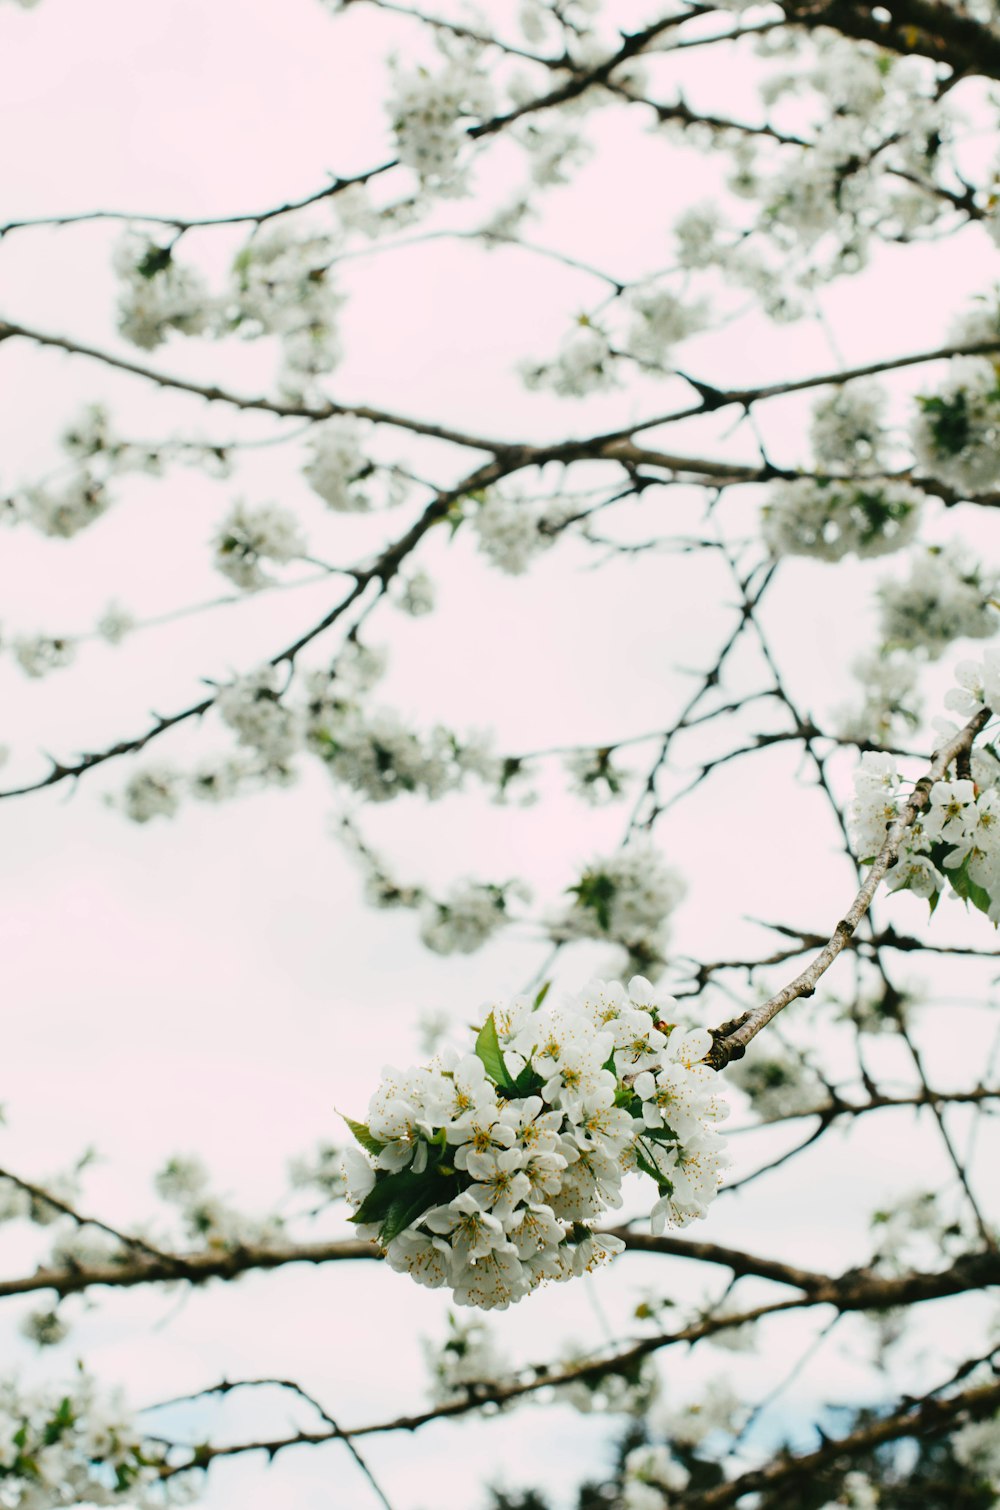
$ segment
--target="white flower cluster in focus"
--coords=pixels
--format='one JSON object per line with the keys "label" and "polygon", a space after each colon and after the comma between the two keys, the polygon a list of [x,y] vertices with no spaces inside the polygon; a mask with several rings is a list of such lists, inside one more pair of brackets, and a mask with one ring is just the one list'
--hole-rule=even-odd
{"label": "white flower cluster in focus", "polygon": [[630,961],[647,970],[657,972],[663,963],[667,937],[667,920],[685,894],[684,883],[676,871],[665,864],[653,845],[643,841],[631,844],[616,854],[594,861],[570,890],[574,900],[570,906],[550,921],[549,930],[554,940],[601,939],[616,943],[628,951]]}
{"label": "white flower cluster in focus", "polygon": [[[927,805],[903,833],[896,862],[885,876],[889,890],[910,890],[934,904],[949,883],[953,893],[987,913],[992,922],[1000,923],[1000,788],[993,773],[996,763],[973,756],[973,777],[933,783]],[[889,826],[897,820],[906,805],[894,757],[869,751],[863,755],[854,779],[856,795],[847,812],[848,826],[853,849],[860,860],[871,861],[883,846]]]}
{"label": "white flower cluster in focus", "polygon": [[974,496],[1000,486],[1000,377],[994,363],[985,358],[968,357],[953,359],[949,376],[938,393],[918,398],[919,410],[911,431],[912,444],[920,469],[964,495]]}
{"label": "white flower cluster in focus", "polygon": [[922,493],[905,483],[881,479],[850,481],[804,477],[776,484],[762,513],[762,530],[765,542],[775,556],[798,555],[834,562],[853,552],[860,558],[874,557],[898,550],[912,539],[919,525]]}
{"label": "white flower cluster in focus", "polygon": [[422,1069],[387,1069],[370,1105],[367,1124],[348,1122],[364,1153],[352,1148],[344,1158],[349,1196],[360,1233],[380,1243],[391,1267],[432,1288],[447,1286],[458,1304],[503,1310],[547,1280],[563,1281],[593,1269],[623,1247],[619,1239],[598,1233],[591,1224],[620,1203],[623,1174],[635,1169],[656,1181],[659,1196],[650,1214],[654,1232],[704,1216],[717,1191],[726,1161],[716,1125],[728,1111],[714,1090],[715,1073],[702,1062],[713,1043],[709,1031],[679,1027],[671,999],[657,998],[647,980],[637,977],[628,984],[597,982],[551,1007],[543,998],[519,997],[492,1010],[477,1038],[475,1055],[442,1054]]}
{"label": "white flower cluster in focus", "polygon": [[285,564],[302,556],[307,548],[296,517],[288,510],[272,504],[252,507],[238,500],[223,521],[213,541],[214,564],[220,572],[245,591],[255,591],[270,585],[273,580],[265,571],[262,563],[269,560],[279,564]]}
{"label": "white flower cluster in focus", "polygon": [[91,1377],[81,1372],[65,1385],[50,1384],[35,1388],[23,1387],[12,1377],[0,1382],[0,1502],[12,1510],[50,1510],[55,1506],[72,1504],[125,1505],[130,1507],[163,1506],[165,1494],[157,1466],[163,1461],[163,1448],[143,1437],[117,1394],[103,1392]]}
{"label": "white flower cluster in focus", "polygon": [[880,607],[880,631],[888,649],[921,650],[931,660],[937,659],[952,641],[960,638],[989,639],[1000,627],[1000,618],[992,602],[1000,591],[1000,581],[995,573],[989,573],[961,548],[953,545],[923,549],[912,556],[909,576],[902,580],[883,579],[876,592]]}

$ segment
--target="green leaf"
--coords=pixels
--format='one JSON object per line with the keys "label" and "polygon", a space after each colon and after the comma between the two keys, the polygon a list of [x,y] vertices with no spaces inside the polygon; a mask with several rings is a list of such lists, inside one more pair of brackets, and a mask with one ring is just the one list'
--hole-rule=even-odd
{"label": "green leaf", "polygon": [[163,247],[151,246],[142,259],[137,265],[136,270],[142,278],[150,280],[170,265],[172,254],[169,247]]}
{"label": "green leaf", "polygon": [[348,1220],[355,1224],[378,1224],[380,1241],[386,1245],[403,1230],[414,1223],[428,1209],[441,1203],[443,1196],[454,1193],[454,1181],[442,1188],[442,1180],[454,1172],[441,1166],[442,1148],[430,1147],[427,1167],[418,1173],[409,1168],[380,1176],[358,1210]]}
{"label": "green leaf", "polygon": [[475,1044],[475,1052],[483,1064],[488,1075],[498,1087],[512,1087],[512,1082],[504,1061],[497,1034],[493,1013],[491,1012],[478,1035]]}
{"label": "green leaf", "polygon": [[43,1437],[44,1445],[50,1446],[56,1443],[64,1433],[71,1428],[75,1420],[70,1397],[64,1397],[61,1401],[57,1410],[45,1427]]}
{"label": "green leaf", "polygon": [[533,1010],[538,1010],[541,1006],[550,990],[552,984],[551,980],[545,981],[536,995],[533,1005]]}
{"label": "green leaf", "polygon": [[954,869],[946,869],[944,872],[956,894],[967,903],[971,902],[981,912],[988,914],[991,904],[991,898],[988,892],[971,878],[968,871],[969,857],[967,856],[960,866]]}
{"label": "green leaf", "polygon": [[417,1182],[423,1179],[422,1175],[415,1175],[409,1168],[380,1176],[357,1210],[348,1220],[355,1224],[382,1223],[394,1203],[401,1198],[409,1198]]}
{"label": "green leaf", "polygon": [[387,1246],[396,1236],[414,1223],[431,1207],[440,1203],[434,1172],[428,1171],[423,1176],[415,1177],[418,1182],[407,1196],[401,1195],[392,1203],[380,1228],[380,1241]]}
{"label": "green leaf", "polygon": [[358,1143],[371,1155],[376,1156],[382,1151],[385,1145],[372,1135],[367,1124],[353,1120],[344,1114],[340,1114],[351,1133]]}
{"label": "green leaf", "polygon": [[599,871],[586,871],[576,886],[568,888],[569,893],[576,896],[578,906],[592,910],[595,914],[600,927],[606,934],[611,928],[611,906],[617,891],[617,885],[611,877]]}
{"label": "green leaf", "polygon": [[497,1088],[510,1099],[526,1097],[536,1093],[541,1089],[545,1082],[542,1076],[528,1062],[508,1087]]}

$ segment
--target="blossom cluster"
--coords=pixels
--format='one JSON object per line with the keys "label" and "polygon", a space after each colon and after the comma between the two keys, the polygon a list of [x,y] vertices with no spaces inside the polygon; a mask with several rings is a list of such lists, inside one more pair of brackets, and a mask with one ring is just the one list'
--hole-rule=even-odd
{"label": "blossom cluster", "polygon": [[424,1339],[423,1352],[430,1377],[433,1403],[440,1404],[468,1397],[477,1386],[489,1386],[509,1369],[509,1364],[496,1345],[487,1323],[477,1317],[459,1319],[449,1312],[447,1337],[440,1345],[434,1346]]}
{"label": "blossom cluster", "polygon": [[282,1218],[274,1216],[254,1217],[242,1212],[211,1190],[208,1171],[196,1157],[173,1156],[155,1176],[154,1187],[161,1198],[176,1209],[182,1221],[186,1239],[206,1248],[237,1248],[249,1245],[266,1245],[279,1239],[283,1233]]}
{"label": "blossom cluster", "polygon": [[1000,579],[957,546],[931,547],[913,553],[908,576],[901,580],[884,579],[877,589],[881,636],[888,649],[919,650],[929,659],[936,660],[951,642],[959,638],[982,639],[992,637],[1000,626],[1000,619],[993,601],[1000,590]]}
{"label": "blossom cluster", "polygon": [[286,224],[252,235],[234,259],[231,286],[220,319],[220,333],[234,329],[245,338],[271,334],[279,336],[284,366],[282,380],[284,388],[294,396],[309,386],[311,380],[334,369],[340,359],[341,349],[337,317],[343,301],[330,272],[335,252],[335,239],[324,231],[295,231]]}
{"label": "blossom cluster", "polygon": [[685,885],[678,873],[664,862],[655,847],[647,841],[636,841],[612,855],[592,861],[571,889],[572,903],[550,919],[549,930],[554,940],[594,939],[612,942],[626,949],[634,966],[655,974],[662,968],[668,936],[668,918],[685,895]]}
{"label": "blossom cluster", "polygon": [[714,1090],[714,1072],[702,1062],[713,1042],[707,1029],[686,1030],[677,1022],[673,1000],[657,998],[649,982],[637,976],[628,984],[598,982],[550,1006],[543,990],[535,1000],[523,995],[491,1011],[475,1042],[475,1054],[442,1053],[425,1068],[387,1069],[369,1107],[367,1124],[348,1122],[364,1153],[352,1148],[345,1157],[348,1195],[359,1231],[380,1244],[391,1267],[432,1288],[447,1286],[458,1304],[502,1310],[548,1280],[563,1281],[593,1269],[622,1248],[621,1241],[591,1225],[620,1204],[623,1175],[633,1169],[654,1179],[659,1195],[650,1215],[654,1231],[703,1217],[719,1186],[725,1158],[716,1125],[728,1111]]}
{"label": "blossom cluster", "polygon": [[918,692],[918,668],[912,657],[900,651],[894,652],[883,650],[862,655],[852,663],[851,670],[861,689],[859,702],[838,706],[833,716],[835,730],[841,738],[879,745],[895,744],[919,725],[923,705]]}
{"label": "blossom cluster", "polygon": [[[937,781],[931,786],[927,805],[903,832],[896,861],[886,875],[889,890],[910,890],[929,901],[933,909],[945,888],[985,912],[994,923],[1000,922],[1000,764],[985,751],[972,751],[971,776]],[[894,757],[887,754],[866,752],[855,775],[855,796],[848,809],[848,827],[854,851],[862,861],[870,861],[882,849],[889,827],[899,819],[907,803]]]}
{"label": "blossom cluster", "polygon": [[886,402],[884,390],[873,382],[856,381],[832,389],[814,404],[810,427],[810,440],[814,456],[821,467],[840,473],[872,472],[882,470],[886,461],[887,435],[884,422]]}
{"label": "blossom cluster", "polygon": [[643,366],[659,369],[669,360],[673,347],[705,329],[710,322],[709,306],[704,299],[683,297],[656,283],[631,289],[622,306],[629,319],[617,330],[584,317],[573,326],[563,340],[554,358],[548,361],[527,361],[520,365],[521,378],[530,390],[546,389],[562,397],[579,397],[616,388],[620,380],[619,365],[629,357]]}
{"label": "blossom cluster", "polygon": [[397,71],[394,92],[388,104],[400,162],[416,172],[423,187],[436,189],[440,193],[458,193],[465,187],[459,160],[467,138],[462,122],[471,118],[480,120],[489,116],[493,107],[493,92],[485,70],[477,64],[476,54],[463,57],[456,54],[435,74],[424,68]]}
{"label": "blossom cluster", "polygon": [[749,1096],[753,1111],[766,1123],[811,1112],[830,1104],[829,1094],[816,1073],[799,1055],[778,1042],[770,1044],[765,1052],[752,1052],[731,1066],[728,1078]]}
{"label": "blossom cluster", "polygon": [[1000,486],[1000,376],[994,363],[983,357],[954,358],[947,378],[937,394],[921,396],[911,435],[915,455],[921,469],[964,495],[972,496]]}
{"label": "blossom cluster", "polygon": [[159,1471],[164,1450],[143,1437],[117,1395],[102,1392],[91,1377],[81,1372],[67,1385],[26,1388],[10,1377],[0,1382],[0,1503],[21,1510],[49,1510],[52,1506],[78,1503],[143,1507],[163,1504],[163,1489]]}
{"label": "blossom cluster", "polygon": [[301,557],[307,551],[297,518],[290,511],[272,504],[254,508],[239,500],[223,521],[214,539],[214,564],[218,570],[245,591],[257,591],[273,582],[262,565],[267,561],[284,564]]}
{"label": "blossom cluster", "polygon": [[503,886],[466,879],[456,882],[442,901],[425,897],[421,911],[420,937],[425,946],[433,952],[443,955],[475,952],[510,921],[508,906],[510,899],[530,900],[530,891],[519,881]]}
{"label": "blossom cluster", "polygon": [[623,794],[631,773],[615,765],[613,759],[614,751],[611,747],[575,749],[565,756],[563,765],[571,781],[571,790],[590,805],[597,806],[613,801]]}
{"label": "blossom cluster", "polygon": [[348,640],[328,670],[311,670],[294,680],[288,670],[267,662],[235,678],[216,692],[215,708],[223,724],[236,736],[236,752],[199,768],[189,777],[164,764],[141,768],[127,783],[122,806],[133,821],[144,822],[158,816],[173,816],[185,793],[210,801],[223,801],[252,785],[288,785],[298,778],[297,758],[305,752],[319,757],[334,780],[376,802],[390,801],[404,793],[420,793],[432,801],[461,788],[471,775],[493,785],[500,779],[500,763],[483,735],[472,731],[462,739],[441,724],[423,733],[412,730],[392,708],[367,706],[362,697],[384,672],[384,656],[359,642]]}
{"label": "blossom cluster", "polygon": [[336,416],[313,428],[309,448],[310,456],[302,472],[310,486],[331,508],[341,512],[362,512],[370,507],[366,491],[356,486],[370,471],[370,465],[361,445],[359,426],[353,418]]}
{"label": "blossom cluster", "polygon": [[510,575],[522,575],[533,559],[554,543],[558,527],[573,511],[573,503],[542,503],[522,497],[502,493],[495,487],[471,496],[475,506],[470,515],[470,526],[476,538],[478,549],[498,569]]}
{"label": "blossom cluster", "polygon": [[764,541],[775,556],[798,555],[834,562],[852,553],[864,559],[890,553],[909,543],[918,529],[923,494],[906,483],[882,479],[856,481],[802,477],[775,485],[761,516]]}
{"label": "blossom cluster", "polygon": [[214,313],[214,304],[207,286],[198,271],[178,261],[170,244],[160,243],[144,233],[129,230],[117,245],[114,255],[114,269],[120,281],[118,308],[118,329],[125,339],[144,350],[152,350],[163,343],[172,330],[190,336],[208,334]]}

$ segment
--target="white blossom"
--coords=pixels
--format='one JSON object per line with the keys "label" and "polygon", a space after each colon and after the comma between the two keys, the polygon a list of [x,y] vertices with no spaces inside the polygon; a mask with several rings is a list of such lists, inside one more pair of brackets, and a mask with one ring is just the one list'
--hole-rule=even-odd
{"label": "white blossom", "polygon": [[838,473],[877,472],[886,462],[887,434],[884,421],[886,402],[884,390],[875,382],[857,381],[831,390],[814,404],[810,428],[810,440],[817,463]]}
{"label": "white blossom", "polygon": [[972,496],[1000,486],[1000,378],[993,363],[982,357],[953,358],[948,377],[936,394],[920,396],[910,438],[920,469],[966,496]]}
{"label": "white blossom", "polygon": [[925,548],[911,556],[910,575],[902,580],[883,579],[877,590],[881,636],[889,648],[920,650],[930,659],[937,659],[952,641],[961,638],[990,638],[1000,627],[1000,616],[992,603],[1000,590],[1000,580],[957,546]]}
{"label": "white blossom", "polygon": [[[667,1218],[681,1225],[704,1213],[718,1188],[725,1161],[715,1127],[726,1112],[714,1089],[715,1073],[694,1056],[708,1051],[710,1034],[656,1019],[674,1005],[656,996],[648,981],[635,977],[627,987],[603,981],[550,1005],[522,997],[494,1008],[477,1040],[477,1054],[460,1060],[447,1052],[420,1070],[387,1069],[369,1107],[368,1123],[357,1133],[366,1155],[353,1157],[348,1189],[359,1231],[382,1242],[390,1265],[426,1285],[451,1288],[456,1304],[505,1309],[546,1280],[563,1281],[606,1263],[624,1245],[587,1224],[621,1203],[622,1175],[632,1167],[654,1176],[664,1195],[653,1209],[654,1229]],[[648,1085],[620,1079],[615,1035],[631,1045],[645,1032]],[[656,1100],[657,1079],[669,1074],[678,1095]],[[380,1193],[389,1177],[397,1181],[398,1201],[389,1208]],[[655,1100],[655,1117],[644,1115]]]}
{"label": "white blossom", "polygon": [[124,812],[134,822],[143,824],[157,817],[172,817],[179,809],[183,787],[181,776],[170,767],[159,765],[145,768],[136,772],[127,783],[122,794],[122,804]]}
{"label": "white blossom", "polygon": [[573,750],[564,757],[564,766],[571,779],[571,790],[591,805],[597,806],[622,796],[629,773],[613,764],[613,750],[606,748]]}
{"label": "white blossom", "polygon": [[710,1381],[701,1397],[677,1408],[658,1407],[655,1412],[655,1428],[671,1442],[686,1448],[697,1447],[715,1432],[732,1433],[736,1428],[736,1424],[746,1412],[745,1404],[726,1379],[717,1378]]}
{"label": "white blossom", "polygon": [[201,276],[196,270],[177,261],[170,246],[155,241],[143,233],[129,231],[118,244],[114,256],[114,268],[120,280],[118,311],[118,329],[127,340],[144,350],[152,350],[164,342],[171,330],[187,335],[205,334],[214,316],[214,302]]}
{"label": "white blossom", "polygon": [[239,743],[259,753],[267,767],[276,773],[288,771],[290,760],[302,745],[303,727],[300,713],[286,703],[282,695],[283,674],[274,666],[264,665],[236,679],[217,694],[216,705],[222,721],[237,734]]}
{"label": "white blossom", "polygon": [[16,503],[16,517],[25,520],[41,533],[48,536],[69,539],[101,517],[110,505],[111,500],[103,485],[86,470],[82,470],[58,491],[49,487],[39,486],[26,489]]}
{"label": "white blossom", "polygon": [[970,1422],[959,1429],[952,1437],[952,1448],[957,1461],[981,1478],[987,1480],[994,1490],[1000,1490],[1000,1422],[995,1416],[987,1419]]}
{"label": "white blossom", "polygon": [[625,1458],[622,1489],[623,1495],[622,1504],[623,1510],[661,1510],[668,1501],[666,1496],[682,1493],[689,1483],[690,1474],[664,1445],[648,1444],[632,1449]]}
{"label": "white blossom", "polygon": [[97,622],[96,629],[101,638],[114,647],[120,644],[136,626],[136,619],[131,612],[116,602],[110,602]]}
{"label": "white blossom", "polygon": [[254,507],[238,500],[223,521],[213,540],[214,564],[218,570],[245,591],[254,591],[269,585],[273,580],[263,568],[264,561],[285,564],[302,556],[307,549],[298,521],[290,511],[271,504]]}
{"label": "white blossom", "polygon": [[80,1371],[69,1381],[30,1388],[9,1377],[0,1382],[0,1480],[3,1486],[3,1503],[18,1510],[52,1510],[52,1506],[75,1504],[120,1504],[140,1510],[164,1504],[159,1470],[164,1457],[163,1447],[143,1436],[118,1393],[103,1392],[91,1376]]}
{"label": "white blossom", "polygon": [[507,907],[509,897],[513,895],[526,900],[529,893],[519,885],[503,887],[465,880],[455,883],[442,901],[427,899],[422,909],[420,936],[426,947],[439,954],[473,953],[509,922]]}
{"label": "white blossom", "polygon": [[54,636],[39,634],[32,636],[18,636],[11,641],[10,648],[20,668],[32,679],[38,679],[53,671],[68,667],[75,660],[76,642],[68,636]]}
{"label": "white blossom", "polygon": [[702,300],[683,300],[667,289],[653,287],[634,291],[628,300],[634,317],[625,343],[630,353],[644,361],[656,365],[663,364],[673,347],[706,326],[708,317],[706,303]]}
{"label": "white blossom", "polygon": [[775,556],[802,555],[833,562],[853,553],[864,559],[898,550],[912,539],[918,528],[923,495],[908,484],[881,479],[853,481],[801,478],[775,484],[762,515],[763,538]]}
{"label": "white blossom", "polygon": [[476,1384],[489,1387],[508,1370],[509,1366],[486,1323],[475,1317],[460,1320],[449,1313],[447,1337],[437,1346],[423,1340],[424,1359],[431,1379],[432,1398],[436,1404],[454,1401],[473,1395]]}
{"label": "white blossom", "polygon": [[398,599],[399,607],[412,617],[422,617],[432,612],[435,605],[436,595],[433,581],[425,571],[417,570],[401,580],[401,589]]}
{"label": "white blossom", "polygon": [[418,175],[422,184],[444,192],[458,192],[463,185],[459,165],[466,139],[464,122],[487,118],[493,110],[493,92],[485,70],[472,53],[467,58],[452,57],[436,74],[422,68],[396,71],[393,93],[387,105],[392,123],[400,161]]}
{"label": "white blossom", "polygon": [[666,865],[652,843],[641,840],[608,857],[593,861],[570,890],[574,899],[570,906],[552,918],[549,929],[555,939],[593,938],[610,940],[624,947],[636,964],[648,970],[662,965],[667,938],[667,920],[684,895],[686,887],[676,871]]}
{"label": "white blossom", "polygon": [[509,575],[522,575],[537,555],[552,546],[555,536],[544,528],[549,519],[544,508],[522,497],[502,493],[493,487],[477,498],[470,522],[480,551],[494,565]]}
{"label": "white blossom", "polygon": [[340,359],[341,349],[337,320],[343,300],[330,273],[335,251],[334,237],[322,231],[297,232],[284,223],[253,235],[234,259],[226,325],[248,338],[271,333],[280,336],[284,363],[283,385],[294,396],[311,380],[334,369]]}
{"label": "white blossom", "polygon": [[728,1078],[748,1095],[754,1112],[765,1122],[791,1117],[830,1106],[829,1094],[814,1071],[797,1055],[778,1042],[769,1043],[765,1041],[752,1046],[747,1055],[729,1068]]}
{"label": "white blossom", "polygon": [[902,651],[888,653],[884,651],[864,654],[853,662],[851,669],[861,688],[860,702],[837,707],[833,713],[833,727],[842,738],[883,745],[895,743],[919,725],[922,705],[918,692],[918,667],[913,658]]}
{"label": "white blossom", "polygon": [[608,336],[599,328],[588,323],[580,326],[564,341],[556,358],[550,363],[524,362],[519,369],[528,390],[548,389],[562,397],[581,397],[591,393],[607,391],[618,385],[616,362]]}
{"label": "white blossom", "polygon": [[352,416],[336,416],[312,428],[309,445],[310,458],[303,470],[303,474],[312,489],[332,508],[341,512],[363,512],[371,507],[370,494],[365,484],[375,470],[362,448],[362,428]]}

